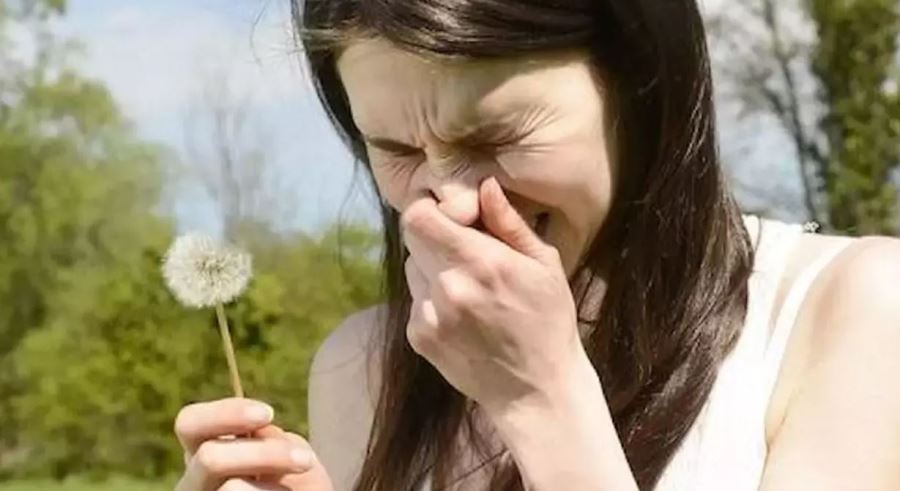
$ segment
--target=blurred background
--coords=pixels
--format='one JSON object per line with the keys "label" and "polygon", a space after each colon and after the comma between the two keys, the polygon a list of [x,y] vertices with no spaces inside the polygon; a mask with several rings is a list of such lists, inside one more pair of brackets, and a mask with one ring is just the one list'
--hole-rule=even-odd
{"label": "blurred background", "polygon": [[[379,239],[373,192],[355,179],[353,162],[329,126],[304,75],[290,29],[288,0],[0,0],[0,491],[171,490],[182,457],[171,431],[174,416],[185,403],[228,396],[229,381],[213,312],[189,311],[178,305],[162,285],[159,260],[177,233],[197,229],[241,244],[254,254],[256,272],[249,291],[228,309],[247,395],[272,402],[283,427],[306,433],[306,379],[311,356],[325,335],[347,314],[379,301]],[[716,81],[722,157],[736,193],[747,212],[798,222],[814,221],[826,232],[852,235],[897,233],[900,150],[900,7],[897,0],[703,0]]]}

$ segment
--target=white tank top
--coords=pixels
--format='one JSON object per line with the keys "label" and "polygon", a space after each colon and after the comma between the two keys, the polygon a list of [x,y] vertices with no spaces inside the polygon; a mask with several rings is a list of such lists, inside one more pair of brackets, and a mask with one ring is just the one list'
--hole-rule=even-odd
{"label": "white tank top", "polygon": [[[759,488],[767,455],[765,418],[790,333],[806,295],[817,276],[827,265],[852,239],[842,240],[799,273],[786,295],[774,324],[770,325],[779,284],[794,246],[804,231],[804,226],[745,215],[744,222],[750,234],[756,253],[754,267],[748,282],[748,308],[744,326],[736,345],[723,362],[706,403],[653,491],[755,491]],[[433,491],[429,477],[419,491]]]}

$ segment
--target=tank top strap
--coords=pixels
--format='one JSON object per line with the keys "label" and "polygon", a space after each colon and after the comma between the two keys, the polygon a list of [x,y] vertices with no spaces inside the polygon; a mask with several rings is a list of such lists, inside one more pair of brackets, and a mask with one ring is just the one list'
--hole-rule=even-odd
{"label": "tank top strap", "polygon": [[743,215],[745,226],[750,236],[755,253],[754,271],[764,272],[766,277],[770,279],[776,279],[780,277],[788,262],[790,254],[795,244],[804,233],[804,226],[800,224],[784,222],[778,220],[761,218],[755,215]]}
{"label": "tank top strap", "polygon": [[745,215],[744,220],[754,248],[753,272],[749,282],[748,310],[742,336],[745,340],[746,349],[753,353],[753,364],[757,365],[761,362],[770,338],[770,323],[775,306],[777,290],[795,246],[803,234],[803,225],[762,218],[751,215]]}
{"label": "tank top strap", "polygon": [[792,330],[798,318],[802,305],[815,281],[826,268],[854,239],[847,237],[841,239],[800,271],[787,293],[775,320],[774,326],[765,349],[763,364],[764,374],[763,379],[765,394],[770,395],[775,385]]}

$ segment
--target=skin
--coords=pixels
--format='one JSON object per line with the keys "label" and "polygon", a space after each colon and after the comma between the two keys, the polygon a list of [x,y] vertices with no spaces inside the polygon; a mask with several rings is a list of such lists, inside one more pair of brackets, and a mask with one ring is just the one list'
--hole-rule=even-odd
{"label": "skin", "polygon": [[[366,135],[372,168],[383,197],[402,214],[404,241],[411,254],[406,267],[414,303],[406,333],[411,346],[461,391],[484,408],[484,423],[509,450],[530,490],[637,489],[607,411],[602,388],[582,349],[567,279],[606,216],[615,194],[615,174],[601,85],[582,52],[558,52],[535,58],[486,63],[450,63],[425,60],[371,38],[349,44],[338,63],[358,128]],[[761,490],[804,489],[898,489],[900,478],[900,392],[896,375],[900,370],[900,241],[877,237],[857,240],[827,267],[805,299],[791,337],[767,416],[766,430],[770,451]],[[175,425],[189,465],[178,491],[230,489],[348,490],[360,470],[379,386],[377,357],[366,357],[370,338],[376,335],[378,307],[351,316],[329,336],[314,358],[309,387],[311,440],[315,459],[301,469],[289,460],[290,449],[312,450],[303,438],[283,433],[266,418],[251,424],[242,410],[255,401],[224,400],[184,408]],[[806,234],[796,245],[777,293],[778,306],[798,274],[839,238]],[[454,489],[483,489],[485,474],[477,472]],[[545,212],[549,218],[547,230],[532,231],[533,217]],[[480,123],[493,122],[494,135],[470,136]],[[217,435],[251,434],[255,437],[222,443]]]}
{"label": "skin", "polygon": [[395,209],[404,211],[421,198],[433,197],[442,212],[460,225],[471,226],[479,219],[479,184],[490,176],[495,177],[513,205],[529,223],[540,212],[550,213],[549,227],[543,239],[558,250],[566,272],[570,273],[607,215],[612,199],[615,170],[611,163],[606,126],[607,116],[600,83],[583,51],[570,51],[498,62],[441,63],[424,59],[392,47],[384,41],[370,40],[349,45],[338,61],[339,72],[350,97],[354,121],[366,139],[372,170],[382,196]]}
{"label": "skin", "polygon": [[[175,491],[230,491],[253,490],[278,491],[314,491],[334,489],[327,472],[307,441],[299,435],[286,432],[273,424],[274,410],[265,403],[246,399],[231,398],[188,405],[179,412],[175,422],[175,433],[184,451],[186,470],[176,486]],[[247,435],[236,439],[233,435]]]}

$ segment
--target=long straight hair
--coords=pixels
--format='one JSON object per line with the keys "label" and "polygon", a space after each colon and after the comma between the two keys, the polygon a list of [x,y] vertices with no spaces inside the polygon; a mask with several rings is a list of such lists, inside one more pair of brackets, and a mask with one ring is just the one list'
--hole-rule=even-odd
{"label": "long straight hair", "polygon": [[[293,18],[318,95],[333,124],[375,185],[362,139],[352,119],[348,100],[335,65],[343,44],[363,36],[381,37],[408,51],[454,59],[481,59],[514,56],[562,48],[587,49],[602,80],[614,118],[617,179],[611,212],[573,277],[593,279],[600,270],[608,274],[607,288],[599,306],[576,294],[581,319],[590,329],[583,342],[602,383],[617,432],[640,489],[652,490],[706,401],[721,364],[739,336],[746,313],[753,250],[740,211],[727,188],[717,153],[710,67],[702,20],[694,0],[309,0],[292,0]],[[365,461],[355,491],[416,490],[427,473],[432,471],[435,490],[452,485],[453,463],[461,456],[457,438],[465,430],[468,445],[492,466],[491,491],[523,490],[521,475],[512,463],[490,456],[486,439],[477,432],[472,404],[443,379],[437,370],[413,351],[404,335],[411,302],[403,267],[407,254],[399,236],[398,212],[381,200],[384,240],[383,270],[387,312],[380,327],[380,391]]]}

